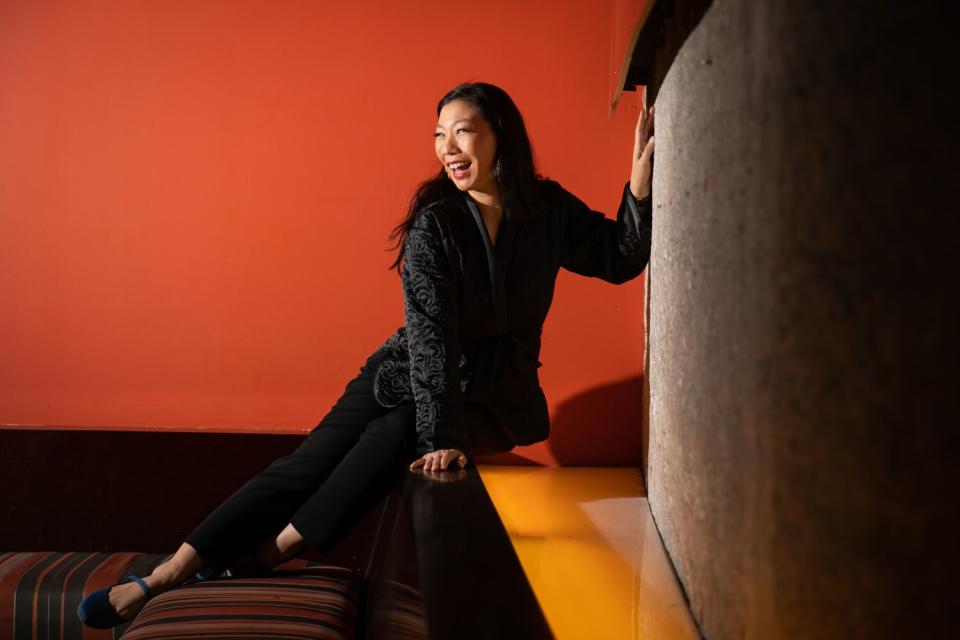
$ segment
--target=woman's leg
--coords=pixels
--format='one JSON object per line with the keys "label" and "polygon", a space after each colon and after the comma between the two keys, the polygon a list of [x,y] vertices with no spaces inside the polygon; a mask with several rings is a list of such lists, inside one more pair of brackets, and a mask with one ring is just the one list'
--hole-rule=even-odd
{"label": "woman's leg", "polygon": [[[272,566],[293,555],[304,544],[303,535],[288,521],[360,441],[365,455],[355,454],[350,460],[362,462],[374,471],[383,463],[378,459],[394,450],[403,437],[396,430],[406,423],[397,419],[377,420],[392,410],[380,406],[373,397],[372,382],[378,359],[377,354],[371,356],[331,410],[294,452],[276,460],[262,472],[246,483],[208,516],[188,537],[173,556],[159,565],[144,579],[154,596],[182,584],[204,566],[226,567],[244,555],[254,551],[261,565]],[[124,583],[110,588],[108,599],[120,616],[128,620],[139,611],[147,598],[137,583]],[[349,501],[344,494],[333,501],[332,510],[340,514],[341,504]],[[345,492],[358,491],[363,487],[347,485]],[[363,473],[351,475],[359,482],[363,481]]]}
{"label": "woman's leg", "polygon": [[258,565],[272,567],[294,556],[308,543],[318,547],[332,532],[354,500],[370,485],[376,475],[394,462],[411,455],[415,432],[414,423],[415,415],[413,406],[400,406],[371,421],[361,434],[358,441],[313,494],[304,502],[279,534],[265,538],[256,549],[255,555]]}
{"label": "woman's leg", "polygon": [[228,567],[240,558],[256,551],[265,560],[269,560],[267,550],[258,548],[267,539],[277,540],[277,533],[289,523],[291,517],[325,480],[358,441],[369,423],[390,410],[379,405],[373,397],[373,377],[378,359],[373,355],[347,387],[334,406],[293,453],[275,460],[262,472],[247,482],[209,515],[187,537],[185,541],[199,553],[205,566]]}
{"label": "woman's leg", "polygon": [[[149,576],[143,578],[150,588],[152,594],[156,595],[177,586],[196,573],[201,567],[202,561],[196,550],[188,544],[184,542],[174,555],[156,567]],[[110,603],[120,616],[125,619],[130,619],[136,614],[146,601],[146,597],[142,588],[135,581],[113,586],[108,593],[108,599]]]}
{"label": "woman's leg", "polygon": [[[399,456],[406,456],[412,451],[415,434],[415,408],[407,403],[391,409],[386,413],[370,421],[357,440],[319,487],[304,501],[290,518],[290,524],[308,544],[319,547],[344,515],[353,500],[369,485],[380,471],[397,461]],[[312,446],[323,447],[324,443],[321,438]]]}
{"label": "woman's leg", "polygon": [[306,543],[303,537],[291,524],[287,524],[281,532],[275,536],[268,536],[259,544],[254,553],[254,560],[259,567],[273,567],[297,555]]}
{"label": "woman's leg", "polygon": [[[407,404],[399,406],[370,422],[356,443],[318,489],[310,496],[290,519],[290,524],[276,539],[266,542],[271,547],[285,547],[284,537],[300,544],[307,543],[317,546],[323,541],[346,511],[350,503],[384,466],[402,456],[409,465],[416,449],[415,406]],[[515,446],[499,425],[494,415],[481,404],[469,401],[464,403],[464,422],[473,456],[509,451]]]}

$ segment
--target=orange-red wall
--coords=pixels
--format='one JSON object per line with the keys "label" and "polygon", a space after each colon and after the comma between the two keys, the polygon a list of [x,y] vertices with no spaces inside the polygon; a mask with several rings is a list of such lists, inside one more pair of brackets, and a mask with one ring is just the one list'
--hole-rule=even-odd
{"label": "orange-red wall", "polygon": [[[525,116],[542,171],[611,217],[629,173],[636,95],[626,94],[613,121],[608,119],[612,2],[362,2],[39,2],[6,0],[0,8],[0,424],[150,429],[162,428],[305,432],[321,419],[370,352],[403,322],[402,299],[386,235],[403,214],[414,184],[435,170],[432,141],[436,102],[446,90],[466,79],[494,82],[512,94]],[[642,278],[619,287],[563,272],[544,334],[541,376],[556,421],[550,442],[515,451],[544,463],[639,461],[639,378],[642,366]]]}

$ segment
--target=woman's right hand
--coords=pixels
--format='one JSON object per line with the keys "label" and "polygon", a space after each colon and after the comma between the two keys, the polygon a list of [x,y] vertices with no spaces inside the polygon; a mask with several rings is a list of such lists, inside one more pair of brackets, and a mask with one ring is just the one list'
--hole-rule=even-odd
{"label": "woman's right hand", "polygon": [[654,139],[652,135],[654,107],[650,106],[649,111],[649,118],[645,109],[641,108],[639,118],[635,130],[635,142],[633,151],[630,184],[630,190],[635,198],[642,198],[650,195],[652,179],[652,156],[654,149]]}

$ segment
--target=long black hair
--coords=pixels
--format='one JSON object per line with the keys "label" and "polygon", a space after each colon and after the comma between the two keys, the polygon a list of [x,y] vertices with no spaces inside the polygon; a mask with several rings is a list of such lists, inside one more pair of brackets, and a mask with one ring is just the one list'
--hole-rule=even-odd
{"label": "long black hair", "polygon": [[[522,116],[510,96],[501,88],[485,82],[461,83],[445,94],[437,104],[436,110],[438,117],[445,104],[461,98],[474,105],[490,126],[496,138],[496,149],[493,165],[500,168],[493,173],[504,215],[513,223],[522,223],[533,217],[537,182],[543,178],[536,172],[533,151]],[[406,218],[392,230],[389,238],[397,238],[397,243],[391,250],[399,248],[397,259],[388,267],[399,272],[404,255],[405,238],[419,211],[436,202],[461,193],[452,180],[447,177],[445,169],[442,165],[438,174],[421,183],[412,197]]]}

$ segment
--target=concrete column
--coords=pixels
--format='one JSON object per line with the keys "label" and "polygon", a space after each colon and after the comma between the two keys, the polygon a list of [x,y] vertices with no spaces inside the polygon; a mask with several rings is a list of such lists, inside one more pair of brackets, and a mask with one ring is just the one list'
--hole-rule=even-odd
{"label": "concrete column", "polygon": [[716,0],[674,59],[656,98],[655,221],[650,279],[650,413],[647,476],[652,510],[705,638],[936,638],[948,611],[957,611],[957,534],[958,320],[954,263],[960,255],[951,186],[958,184],[954,142],[958,113],[947,110],[949,56],[939,28],[948,22],[935,3],[815,2]]}

